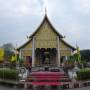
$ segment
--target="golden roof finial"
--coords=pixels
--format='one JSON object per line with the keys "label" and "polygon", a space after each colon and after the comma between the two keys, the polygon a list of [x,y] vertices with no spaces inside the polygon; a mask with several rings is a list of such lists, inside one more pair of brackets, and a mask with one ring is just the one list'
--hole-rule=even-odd
{"label": "golden roof finial", "polygon": [[47,11],[45,7],[45,16],[47,13]]}

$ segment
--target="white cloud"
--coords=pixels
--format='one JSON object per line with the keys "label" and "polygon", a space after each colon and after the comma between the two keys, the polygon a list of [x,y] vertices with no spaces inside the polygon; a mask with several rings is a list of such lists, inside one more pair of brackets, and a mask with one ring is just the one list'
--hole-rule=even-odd
{"label": "white cloud", "polygon": [[87,14],[90,13],[90,0],[73,0],[73,4],[76,10],[77,11],[81,13]]}
{"label": "white cloud", "polygon": [[[47,14],[50,20],[56,29],[62,34],[66,36],[67,42],[69,41],[70,42],[74,45],[76,44],[76,41],[78,41],[80,45],[79,46],[84,49],[86,42],[89,48],[90,48],[89,38],[90,30],[89,31],[90,25],[90,0],[0,0],[0,33],[2,34],[0,37],[0,42],[4,41],[3,42],[11,40],[14,43],[21,44],[24,39],[28,33],[29,36],[36,28],[37,28],[40,23],[42,16],[44,16],[45,11],[45,7],[47,10]],[[1,36],[5,33],[7,33],[7,35],[6,36]],[[12,37],[12,40],[9,38]],[[5,40],[3,40],[4,37]],[[22,32],[22,36],[21,34]],[[10,35],[11,33],[11,37]],[[3,32],[2,31],[3,29]],[[12,32],[9,32],[10,31]],[[18,41],[15,41],[16,40]]]}
{"label": "white cloud", "polygon": [[0,11],[2,15],[3,17],[3,15],[8,16],[24,16],[29,14],[30,16],[30,14],[33,15],[39,15],[40,14],[42,9],[41,10],[41,6],[39,0],[2,0],[4,1],[0,0]]}
{"label": "white cloud", "polygon": [[81,48],[85,48],[85,45],[87,42],[87,46],[88,45],[86,48],[90,48],[88,46],[89,46],[88,44],[90,44],[90,43],[86,41],[89,41],[89,39],[87,39],[90,33],[89,29],[90,27],[89,23],[90,23],[89,19],[90,19],[89,15],[90,11],[90,0],[44,0],[44,5],[47,9],[47,12],[50,17],[51,22],[53,22],[53,24],[62,35],[62,33],[66,36],[66,40],[70,42],[74,45],[76,44],[76,42],[78,43]]}
{"label": "white cloud", "polygon": [[62,15],[65,9],[65,4],[63,0],[52,0],[54,1],[50,0],[43,0],[44,4],[44,6],[47,10],[47,12],[52,18],[52,15],[56,13],[56,12],[60,12],[59,13],[61,12],[61,15]]}

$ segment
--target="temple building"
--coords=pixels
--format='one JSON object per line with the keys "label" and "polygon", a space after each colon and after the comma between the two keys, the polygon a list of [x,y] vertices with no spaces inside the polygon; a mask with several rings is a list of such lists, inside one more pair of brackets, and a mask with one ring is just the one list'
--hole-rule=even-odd
{"label": "temple building", "polygon": [[68,59],[68,57],[72,55],[72,54],[75,49],[74,47],[67,43],[64,39],[65,37],[60,34],[54,27],[51,23],[47,15],[45,14],[44,18],[41,23],[36,30],[30,37],[29,35],[29,40],[24,44],[18,48],[19,53],[20,57],[22,57],[25,59],[23,60],[30,59],[31,61],[31,63],[32,67],[41,66],[49,65],[53,65],[59,67],[60,67],[60,65],[64,59]]}

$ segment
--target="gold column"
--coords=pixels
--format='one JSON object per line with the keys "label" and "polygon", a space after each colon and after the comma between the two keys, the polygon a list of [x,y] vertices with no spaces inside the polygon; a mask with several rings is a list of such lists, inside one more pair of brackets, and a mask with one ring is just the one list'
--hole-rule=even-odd
{"label": "gold column", "polygon": [[32,67],[36,66],[35,65],[35,37],[33,37],[32,42]]}
{"label": "gold column", "polygon": [[58,46],[57,44],[58,55],[58,59],[57,66],[60,67],[60,45],[59,47],[60,43],[60,40],[58,35],[57,38],[57,42]]}

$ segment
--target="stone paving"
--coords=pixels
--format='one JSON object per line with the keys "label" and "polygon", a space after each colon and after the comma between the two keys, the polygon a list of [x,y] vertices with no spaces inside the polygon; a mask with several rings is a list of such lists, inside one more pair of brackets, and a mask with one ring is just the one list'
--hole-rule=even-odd
{"label": "stone paving", "polygon": [[[27,89],[18,89],[14,87],[14,88],[3,86],[0,85],[0,90],[25,90]],[[80,88],[70,89],[61,89],[64,90],[90,90],[90,87],[84,87]],[[29,89],[26,90],[30,90],[31,89]]]}

